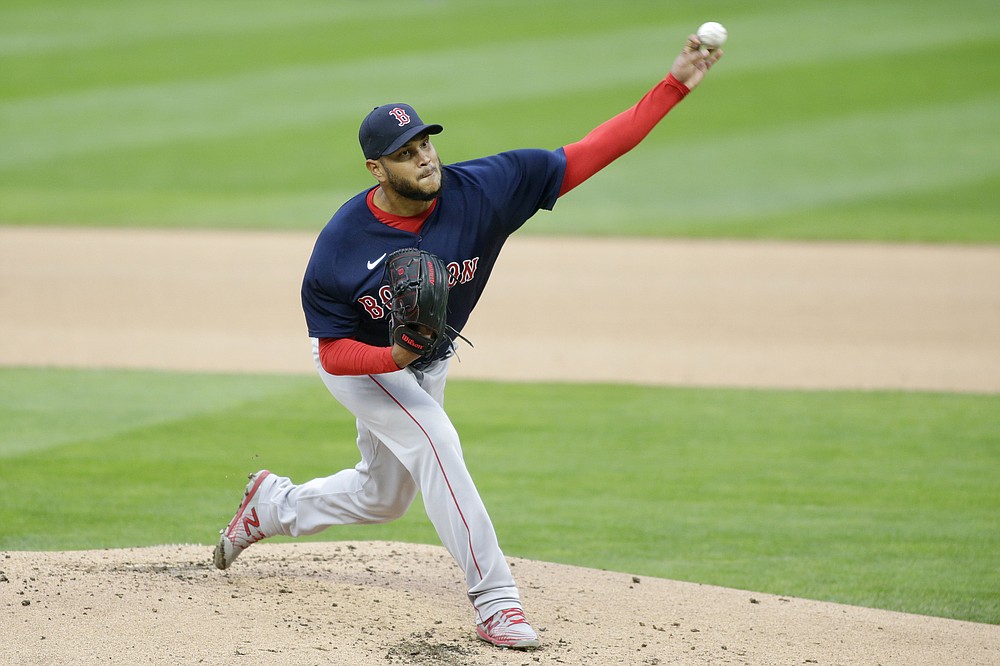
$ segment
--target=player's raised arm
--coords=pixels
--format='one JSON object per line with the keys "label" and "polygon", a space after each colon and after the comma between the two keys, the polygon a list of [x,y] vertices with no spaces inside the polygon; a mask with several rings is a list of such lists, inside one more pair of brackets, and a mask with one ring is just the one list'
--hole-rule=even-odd
{"label": "player's raised arm", "polygon": [[640,143],[666,114],[703,80],[706,73],[723,55],[723,51],[704,49],[697,35],[690,35],[680,54],[676,57],[667,76],[653,87],[637,104],[600,125],[577,142],[563,146],[567,162],[565,175],[560,190],[560,196],[568,192]]}

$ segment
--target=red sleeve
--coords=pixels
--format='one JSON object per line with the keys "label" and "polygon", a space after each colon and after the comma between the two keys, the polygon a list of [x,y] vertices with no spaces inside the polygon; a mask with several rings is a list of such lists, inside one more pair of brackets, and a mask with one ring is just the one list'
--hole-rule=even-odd
{"label": "red sleeve", "polygon": [[561,197],[641,142],[662,118],[689,93],[690,89],[670,74],[655,86],[635,105],[598,126],[578,142],[565,146],[566,170],[560,192]]}
{"label": "red sleeve", "polygon": [[401,370],[392,358],[392,348],[371,346],[349,338],[334,339],[330,338],[320,338],[319,343],[319,354],[322,367],[327,372],[334,375],[356,375],[379,374]]}

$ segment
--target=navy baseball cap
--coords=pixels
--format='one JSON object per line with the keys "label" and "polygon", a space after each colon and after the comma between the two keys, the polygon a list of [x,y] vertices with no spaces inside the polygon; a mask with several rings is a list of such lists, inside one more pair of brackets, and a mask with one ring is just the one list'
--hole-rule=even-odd
{"label": "navy baseball cap", "polygon": [[382,156],[396,151],[417,135],[425,131],[431,134],[439,134],[444,128],[438,124],[424,124],[411,105],[399,103],[377,106],[362,121],[359,132],[359,140],[366,159],[377,159]]}

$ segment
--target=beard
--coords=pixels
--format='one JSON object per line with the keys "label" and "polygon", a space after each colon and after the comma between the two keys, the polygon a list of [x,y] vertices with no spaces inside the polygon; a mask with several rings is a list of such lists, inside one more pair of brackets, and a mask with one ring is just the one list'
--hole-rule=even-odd
{"label": "beard", "polygon": [[432,191],[423,190],[419,186],[419,180],[412,183],[404,180],[383,165],[384,170],[387,178],[387,184],[399,195],[407,199],[426,202],[434,200],[440,195],[444,182],[444,173],[439,162],[435,165],[440,177],[439,186]]}

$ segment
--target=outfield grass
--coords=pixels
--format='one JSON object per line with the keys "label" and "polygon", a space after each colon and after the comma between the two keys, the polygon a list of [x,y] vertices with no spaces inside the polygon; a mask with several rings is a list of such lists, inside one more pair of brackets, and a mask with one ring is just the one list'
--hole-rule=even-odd
{"label": "outfield grass", "polygon": [[[1000,623],[1000,586],[996,555],[1000,550],[999,446],[1000,396],[849,392],[809,392],[519,384],[456,381],[449,387],[449,410],[462,435],[467,458],[508,555],[968,620]],[[247,472],[266,466],[301,481],[355,464],[353,420],[312,377],[196,375],[145,372],[0,369],[0,457],[1,549],[73,549],[135,546],[177,542],[209,545],[235,509]],[[403,519],[389,525],[336,528],[314,538],[439,542],[418,502]]]}
{"label": "outfield grass", "polygon": [[686,35],[705,19],[721,20],[731,29],[727,56],[707,83],[638,149],[525,228],[543,233],[976,242],[1000,242],[1000,113],[1000,18],[993,0],[941,0],[712,2],[636,0],[623,4],[593,0],[448,0],[402,3],[388,11],[354,0],[172,2],[9,0],[0,9],[0,224],[42,224],[317,229],[346,197],[369,184],[356,141],[358,121],[371,106],[391,100],[412,101],[424,116],[448,128],[435,142],[444,160],[455,161],[510,148],[563,146],[634,101],[665,72]]}

